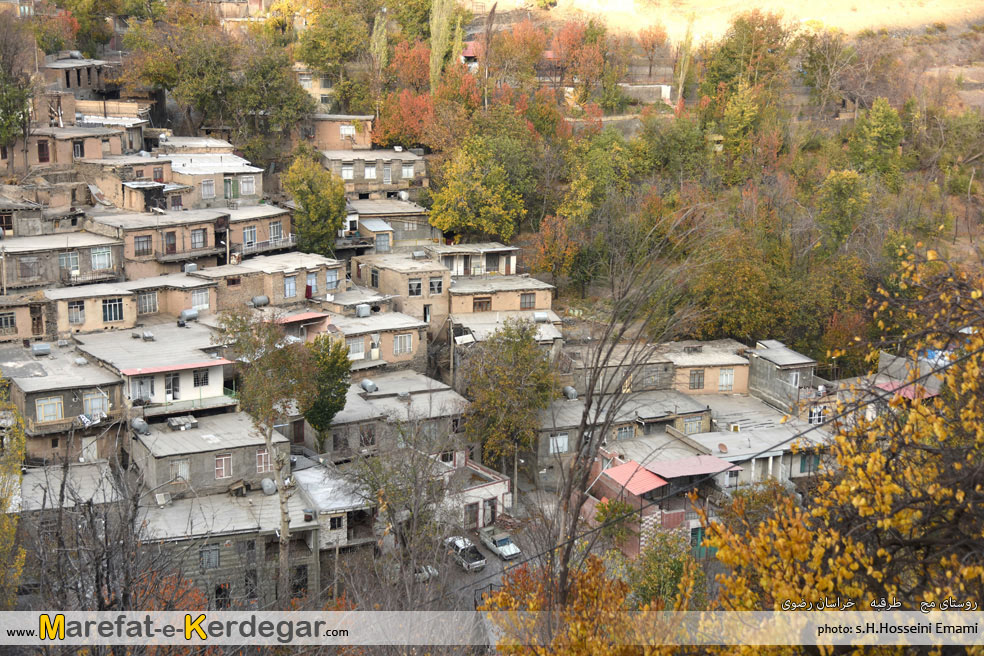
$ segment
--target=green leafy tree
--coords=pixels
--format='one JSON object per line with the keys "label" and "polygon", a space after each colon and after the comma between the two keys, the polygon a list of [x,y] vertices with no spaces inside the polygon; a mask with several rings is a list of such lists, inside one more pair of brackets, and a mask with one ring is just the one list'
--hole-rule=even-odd
{"label": "green leafy tree", "polygon": [[657,173],[663,177],[669,177],[679,184],[686,180],[698,178],[706,169],[708,164],[708,147],[703,131],[697,122],[685,117],[674,119],[656,114],[651,114],[643,118],[642,129],[638,139],[633,143],[633,158],[635,170],[641,173]]}
{"label": "green leafy tree", "polygon": [[507,320],[491,337],[471,350],[462,365],[465,394],[472,401],[465,415],[465,432],[469,441],[481,443],[486,459],[491,462],[511,458],[513,462],[513,491],[517,493],[518,460],[520,452],[534,448],[538,432],[539,412],[548,406],[555,393],[555,381],[546,350],[540,347],[536,340],[537,326],[530,321]]}
{"label": "green leafy tree", "polygon": [[16,539],[19,519],[19,502],[21,482],[21,472],[25,451],[25,434],[22,420],[16,406],[6,398],[8,392],[4,391],[3,398],[0,402],[0,413],[6,418],[13,419],[3,429],[3,433],[0,437],[0,610],[12,610],[17,598],[17,591],[26,555]]}
{"label": "green leafy tree", "polygon": [[723,86],[728,95],[743,85],[752,87],[760,85],[771,90],[783,82],[789,63],[789,52],[792,42],[793,33],[782,21],[780,15],[753,10],[736,16],[729,29],[712,53],[707,63],[702,93],[710,97],[717,95],[719,86]]}
{"label": "green leafy tree", "polygon": [[610,540],[616,547],[620,547],[636,533],[629,522],[635,518],[635,510],[632,505],[622,499],[612,499],[598,503],[596,507],[595,519],[601,527],[602,536]]}
{"label": "green leafy tree", "polygon": [[296,51],[296,57],[313,68],[337,80],[345,79],[345,65],[367,50],[369,42],[369,28],[365,19],[360,14],[340,5],[326,3],[322,4],[314,14],[313,22],[301,33]]}
{"label": "green leafy tree", "polygon": [[872,108],[859,116],[855,124],[855,128],[848,145],[848,151],[852,162],[859,171],[879,176],[888,187],[897,191],[901,184],[901,157],[899,150],[904,134],[904,130],[898,112],[883,98],[877,98],[874,102]]}
{"label": "green leafy tree", "polygon": [[526,213],[520,192],[510,184],[510,176],[488,146],[480,140],[469,139],[456,153],[446,167],[445,176],[445,185],[436,193],[430,219],[431,224],[443,231],[508,241],[512,237]]}
{"label": "green leafy tree", "polygon": [[609,193],[627,191],[632,181],[632,152],[622,135],[614,129],[607,129],[576,144],[569,153],[570,188],[558,209],[558,214],[572,221],[575,226],[584,228]]}
{"label": "green leafy tree", "polygon": [[[26,145],[30,123],[29,104],[32,92],[28,72],[33,65],[33,44],[25,22],[16,18],[9,12],[0,12],[0,146],[6,147],[10,151],[7,159],[8,171],[12,171],[14,160],[13,146],[20,139]],[[24,154],[26,164],[26,150]]]}
{"label": "green leafy tree", "polygon": [[822,235],[822,245],[825,252],[832,253],[839,249],[862,221],[870,200],[870,194],[864,179],[858,172],[852,170],[830,171],[820,188],[818,202],[819,210],[817,219]]}
{"label": "green leafy tree", "polygon": [[304,412],[305,418],[318,433],[328,430],[335,415],[344,408],[349,385],[351,361],[348,356],[348,349],[343,341],[334,339],[327,334],[321,334],[309,345],[312,355],[312,364],[315,369],[315,395],[311,404]]}
{"label": "green leafy tree", "polygon": [[856,51],[849,43],[845,34],[838,30],[821,29],[807,33],[801,39],[802,62],[800,73],[804,81],[811,89],[811,94],[824,113],[837,102],[843,94],[842,85],[856,63],[858,56]]}
{"label": "green leafy tree", "polygon": [[298,239],[298,247],[301,251],[333,256],[336,233],[342,226],[346,212],[344,183],[321,165],[312,151],[301,151],[295,157],[294,161],[283,177],[282,184],[298,206],[292,222]]}
{"label": "green leafy tree", "polygon": [[703,610],[707,598],[705,573],[694,558],[689,536],[680,531],[668,531],[655,527],[647,535],[647,544],[630,568],[629,581],[631,589],[628,601],[636,608],[647,606],[653,609],[671,609],[676,607],[676,601],[681,597],[687,600],[687,610]]}
{"label": "green leafy tree", "polygon": [[399,25],[402,33],[406,40],[411,41],[418,40],[427,40],[430,35],[431,0],[402,0],[390,9],[393,17]]}
{"label": "green leafy tree", "polygon": [[448,56],[452,46],[453,28],[452,24],[455,5],[454,0],[431,0],[429,24],[430,30],[430,81],[432,93],[437,91]]}

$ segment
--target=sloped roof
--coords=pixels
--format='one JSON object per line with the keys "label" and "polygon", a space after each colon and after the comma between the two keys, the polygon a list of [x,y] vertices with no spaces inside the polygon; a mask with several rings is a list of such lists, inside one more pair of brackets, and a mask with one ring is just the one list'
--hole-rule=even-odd
{"label": "sloped roof", "polygon": [[668,484],[666,480],[648,470],[635,461],[630,461],[623,464],[604,470],[605,475],[633,495],[639,496]]}
{"label": "sloped roof", "polygon": [[709,455],[700,455],[692,457],[674,460],[649,462],[645,465],[646,469],[660,477],[667,479],[710,474],[712,475],[734,470],[741,470],[741,468],[719,458]]}

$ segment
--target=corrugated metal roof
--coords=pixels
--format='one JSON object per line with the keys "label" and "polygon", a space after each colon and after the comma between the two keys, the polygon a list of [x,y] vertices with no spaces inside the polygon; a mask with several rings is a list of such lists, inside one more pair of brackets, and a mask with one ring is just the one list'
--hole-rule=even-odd
{"label": "corrugated metal roof", "polygon": [[375,233],[378,232],[392,232],[393,230],[392,226],[382,219],[370,218],[359,218],[359,226]]}
{"label": "corrugated metal roof", "polygon": [[651,472],[635,461],[631,461],[603,471],[604,474],[633,495],[640,496],[657,488],[667,485],[667,481]]}
{"label": "corrugated metal roof", "polygon": [[726,471],[739,470],[743,468],[716,457],[708,455],[698,455],[693,457],[675,460],[649,462],[645,466],[649,471],[665,479],[671,479],[680,477],[722,473]]}

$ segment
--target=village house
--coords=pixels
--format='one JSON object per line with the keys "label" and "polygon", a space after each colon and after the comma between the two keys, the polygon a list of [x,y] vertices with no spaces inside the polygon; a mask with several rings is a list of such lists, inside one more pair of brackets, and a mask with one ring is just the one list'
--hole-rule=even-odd
{"label": "village house", "polygon": [[353,283],[369,288],[379,293],[394,297],[393,309],[428,323],[432,334],[443,325],[449,314],[449,304],[450,272],[441,264],[433,260],[424,258],[413,258],[397,254],[377,255],[356,256],[351,262],[351,276]]}
{"label": "village house", "polygon": [[[269,304],[276,306],[295,303],[303,303],[322,294],[344,290],[345,282],[344,263],[317,254],[293,252],[270,255],[262,255],[245,259],[237,265],[240,269],[258,272],[264,275],[264,287],[262,295],[266,296]],[[253,299],[240,292],[240,300],[244,303]],[[228,283],[224,290],[220,289],[220,293],[230,294]],[[207,276],[209,269],[202,269],[198,273]]]}
{"label": "village house", "polygon": [[0,149],[0,170],[7,169],[17,174],[25,174],[35,168],[52,168],[67,169],[81,159],[121,155],[128,151],[125,145],[125,131],[114,127],[81,127],[70,125],[65,127],[33,127],[27,139],[26,149],[22,138],[11,145]]}
{"label": "village house", "polygon": [[46,56],[42,71],[46,86],[52,89],[70,92],[78,99],[95,99],[110,98],[119,93],[119,86],[116,81],[119,77],[119,63],[104,60],[84,58],[75,51],[64,51],[53,55]]}
{"label": "village house", "polygon": [[745,350],[745,355],[750,361],[748,389],[751,394],[786,412],[799,412],[801,407],[834,391],[832,385],[815,374],[816,361],[791,349],[778,340],[763,340],[757,342],[755,348]]}
{"label": "village house", "polygon": [[551,310],[554,286],[527,275],[490,276],[488,277],[460,276],[452,280],[449,287],[450,297],[450,312],[454,315],[483,312],[489,312]]}
{"label": "village house", "polygon": [[424,373],[427,367],[428,324],[411,316],[397,312],[373,313],[366,312],[366,316],[353,316],[335,315],[331,320],[332,327],[344,341],[348,349],[352,372],[357,379],[361,375],[373,375],[366,370],[382,368],[388,371],[405,367]]}
{"label": "village house", "polygon": [[9,397],[20,413],[24,423],[27,459],[32,463],[76,461],[93,462],[99,458],[111,459],[117,451],[116,432],[106,430],[108,426],[123,418],[122,384],[118,376],[103,368],[91,363],[69,345],[61,346],[39,343],[27,348],[10,346],[0,349],[0,372],[9,385]]}
{"label": "village house", "polygon": [[[416,199],[420,189],[428,187],[429,183],[426,170],[426,162],[421,154],[400,148],[392,149],[360,150],[321,150],[322,165],[344,182],[346,194],[353,199],[371,199],[400,198],[404,200]],[[403,197],[398,196],[401,191],[406,192]]]}
{"label": "village house", "polygon": [[52,340],[55,336],[55,327],[57,319],[50,304],[41,292],[21,294],[8,294],[0,297],[0,342],[22,342],[47,338]]}
{"label": "village house", "polygon": [[238,404],[234,391],[225,389],[225,365],[233,364],[218,355],[219,346],[213,344],[211,330],[192,321],[181,327],[169,321],[161,324],[142,326],[127,336],[113,333],[79,334],[75,336],[80,352],[101,363],[122,379],[125,398],[133,416],[146,418],[187,413],[194,410],[230,408]]}
{"label": "village house", "polygon": [[6,239],[14,237],[44,234],[44,226],[42,205],[35,203],[21,202],[0,196],[0,239]]}
{"label": "village house", "polygon": [[293,248],[296,244],[296,236],[293,231],[291,214],[288,210],[268,203],[228,209],[228,229],[223,237],[231,256],[225,260],[231,262],[238,258]]}
{"label": "village house", "polygon": [[658,354],[672,363],[675,371],[674,388],[684,393],[697,395],[710,394],[748,394],[749,360],[741,355],[747,347],[731,338],[711,341],[702,341],[692,340],[660,344]]}
{"label": "village house", "polygon": [[144,319],[157,314],[180,318],[193,313],[195,317],[202,317],[218,311],[217,282],[191,275],[187,273],[174,273],[127,281],[116,284],[121,288],[129,290],[134,294],[138,318]]}
{"label": "village house", "polygon": [[442,232],[430,225],[427,210],[413,202],[397,199],[379,199],[375,200],[348,200],[349,214],[348,218],[350,230],[353,214],[356,220],[356,229],[361,237],[372,241],[375,253],[387,253],[391,251],[412,249],[432,244],[442,239]]}
{"label": "village house", "polygon": [[88,232],[66,232],[68,233],[9,238],[0,241],[0,294],[12,289],[41,288],[118,280],[122,279],[123,245],[120,240]]}
{"label": "village house", "polygon": [[88,158],[76,163],[76,169],[88,184],[95,186],[101,195],[101,199],[120,209],[138,212],[167,209],[178,210],[184,207],[183,195],[191,191],[190,186],[173,183],[170,160],[142,155],[122,155],[109,157]]}
{"label": "village house", "polygon": [[355,285],[349,280],[349,288],[344,291],[330,292],[319,298],[322,309],[338,315],[349,316],[354,316],[365,310],[359,310],[359,306],[368,306],[371,313],[389,312],[393,311],[394,296],[382,294],[372,289]]}
{"label": "village house", "polygon": [[[372,122],[375,118],[373,114],[363,115],[354,115],[315,113],[302,118],[299,122],[292,137],[294,147],[301,143],[306,144],[319,151],[358,150],[369,150],[372,146]],[[309,73],[305,73],[304,83],[312,84],[310,87],[306,87],[309,91],[313,88],[313,76]],[[320,101],[320,93],[314,99]]]}
{"label": "village house", "polygon": [[499,513],[512,509],[513,499],[510,479],[506,476],[474,461],[470,458],[467,450],[448,450],[433,456],[438,462],[438,467],[442,470],[439,475],[444,482],[445,494],[441,503],[446,518],[450,522],[467,530],[474,530],[494,525]]}
{"label": "village house", "polygon": [[116,283],[98,283],[94,284],[48,289],[43,292],[45,297],[52,305],[54,310],[56,334],[59,339],[68,339],[74,334],[134,328],[137,321],[137,301],[132,292]]}
{"label": "village house", "polygon": [[634,392],[672,389],[674,380],[674,368],[672,362],[661,355],[653,345],[623,343],[609,346],[596,347],[589,344],[571,345],[565,347],[558,358],[557,365],[562,381],[571,385],[580,393],[586,393],[594,370],[599,364],[604,363],[595,383],[597,393],[613,393],[619,391]]}
{"label": "village house", "polygon": [[451,271],[452,277],[467,276],[482,276],[491,274],[511,275],[517,273],[517,256],[520,248],[504,245],[498,242],[483,242],[479,243],[444,244],[440,243],[427,245],[424,250],[433,258],[441,262]]}
{"label": "village house", "polygon": [[183,195],[184,206],[190,209],[201,208],[234,208],[244,205],[256,204],[263,196],[263,169],[251,165],[247,160],[230,153],[200,153],[181,150],[165,155],[171,161],[173,182],[189,186],[192,190]]}
{"label": "village house", "polygon": [[217,312],[246,307],[250,303],[254,303],[254,299],[259,300],[263,297],[269,302],[268,291],[272,291],[272,287],[268,287],[270,275],[262,271],[237,265],[227,264],[213,267],[201,268],[187,275],[215,284],[216,301],[213,307]]}
{"label": "village house", "polygon": [[369,502],[370,493],[337,467],[319,464],[302,469],[294,469],[293,474],[294,480],[309,506],[317,512],[319,526],[319,546],[321,550],[347,549],[376,543],[377,537],[375,530],[376,512],[374,505]]}
{"label": "village house", "polygon": [[144,213],[136,214],[94,213],[87,218],[86,225],[87,230],[123,241],[124,273],[129,280],[180,272],[189,262],[201,267],[216,266],[218,256],[224,254],[225,248],[217,243],[216,226],[228,216],[226,212],[214,210],[193,210],[189,211]]}

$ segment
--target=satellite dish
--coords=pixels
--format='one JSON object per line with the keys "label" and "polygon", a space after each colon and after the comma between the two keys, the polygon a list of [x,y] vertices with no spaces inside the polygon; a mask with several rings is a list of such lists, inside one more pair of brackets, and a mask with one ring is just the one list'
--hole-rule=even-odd
{"label": "satellite dish", "polygon": [[724,454],[728,454],[728,449],[726,445],[723,443],[719,443],[718,447],[720,452]]}

